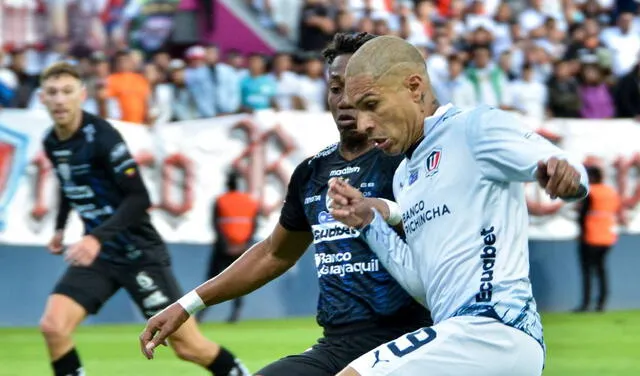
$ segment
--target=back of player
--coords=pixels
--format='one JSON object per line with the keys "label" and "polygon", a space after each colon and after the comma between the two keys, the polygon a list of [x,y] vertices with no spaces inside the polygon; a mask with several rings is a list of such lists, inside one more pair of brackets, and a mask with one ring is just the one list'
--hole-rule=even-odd
{"label": "back of player", "polygon": [[[54,288],[42,318],[41,325],[48,347],[55,375],[71,375],[82,374],[82,367],[71,337],[72,333],[88,314],[96,314],[107,300],[121,288],[125,288],[145,317],[150,317],[163,309],[181,296],[180,288],[170,268],[170,258],[164,243],[151,223],[149,215],[150,200],[137,166],[119,132],[105,120],[80,110],[84,92],[78,71],[68,63],[56,63],[42,74],[42,99],[56,124],[44,139],[44,149],[56,172],[59,182],[59,210],[56,220],[56,231],[49,248],[55,254],[62,254],[64,229],[71,209],[76,210],[83,222],[85,231],[82,240],[66,249],[65,260],[71,264]],[[229,352],[204,338],[198,330],[195,321],[191,321],[170,339],[171,346],[181,358],[198,364],[221,376],[233,371],[246,373]]]}

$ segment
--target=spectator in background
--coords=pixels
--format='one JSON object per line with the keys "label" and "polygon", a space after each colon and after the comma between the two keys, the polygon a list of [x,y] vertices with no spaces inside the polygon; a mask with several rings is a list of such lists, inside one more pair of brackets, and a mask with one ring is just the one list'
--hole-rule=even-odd
{"label": "spectator in background", "polygon": [[582,105],[579,90],[579,83],[571,73],[570,63],[563,60],[555,62],[553,75],[548,84],[548,110],[550,116],[561,118],[579,118]]}
{"label": "spectator in background", "polygon": [[314,112],[321,112],[326,111],[327,107],[326,94],[326,82],[324,76],[324,62],[317,56],[312,56],[307,58],[304,67],[305,73],[299,77],[299,84],[298,93],[302,102],[302,108],[307,111]]}
{"label": "spectator in background", "polygon": [[146,63],[144,70],[144,74],[146,79],[149,84],[150,88],[149,108],[148,112],[149,124],[153,125],[169,123],[173,117],[172,110],[172,91],[170,85],[162,81],[162,76],[156,64],[152,63]]}
{"label": "spectator in background", "polygon": [[217,100],[216,90],[210,68],[206,65],[204,48],[200,46],[193,46],[186,50],[185,54],[188,66],[185,71],[185,80],[186,86],[195,102],[200,118],[208,118],[216,116],[216,98]]}
{"label": "spectator in background", "polygon": [[30,74],[27,69],[27,58],[25,50],[17,49],[10,54],[11,62],[9,69],[13,72],[17,79],[18,84],[14,92],[12,101],[9,107],[20,108],[27,108],[31,97],[34,92],[39,85],[38,79],[37,75]]}
{"label": "spectator in background", "polygon": [[615,99],[617,111],[617,117],[628,118],[634,118],[640,122],[640,62],[633,69],[619,80],[616,88]]}
{"label": "spectator in background", "polygon": [[242,110],[250,113],[259,110],[267,109],[273,107],[277,86],[273,77],[266,74],[265,70],[266,66],[265,58],[260,54],[252,54],[249,58],[248,62],[249,68],[249,74],[242,79],[241,84],[241,102]]}
{"label": "spectator in background", "polygon": [[472,65],[467,69],[466,74],[474,89],[477,104],[484,104],[501,108],[506,110],[511,108],[512,103],[511,92],[507,78],[504,72],[491,61],[491,53],[489,48],[485,45],[479,45],[474,47]]}
{"label": "spectator in background", "polygon": [[159,50],[152,55],[151,62],[155,64],[158,69],[158,73],[160,74],[160,82],[168,82],[169,78],[168,76],[170,61],[171,63],[171,56],[168,52],[163,50]]}
{"label": "spectator in background", "polygon": [[220,61],[220,53],[218,47],[214,45],[210,45],[205,48],[205,61],[210,70],[211,76],[216,94],[216,111],[218,115],[235,113],[239,111],[241,102],[240,83],[246,72],[243,70],[236,70],[231,66]]}
{"label": "spectator in background", "polygon": [[356,32],[354,17],[351,12],[342,10],[337,13],[336,18],[336,33]]}
{"label": "spectator in background", "polygon": [[581,70],[581,78],[582,82],[579,88],[580,99],[582,104],[580,113],[582,118],[591,119],[605,119],[612,118],[615,113],[614,103],[608,87],[604,81],[602,69],[596,63],[596,57],[586,57]]}
{"label": "spectator in background", "polygon": [[513,82],[511,88],[513,95],[513,105],[514,109],[520,112],[524,115],[532,118],[538,121],[543,121],[545,118],[547,98],[547,87],[542,83],[535,80],[533,68],[530,64],[525,64],[522,69],[522,78]]}
{"label": "spectator in background", "polygon": [[[232,171],[227,176],[227,192],[216,198],[212,212],[212,222],[216,240],[214,244],[206,279],[211,279],[223,271],[242,255],[251,245],[256,227],[256,222],[259,211],[259,204],[250,194],[240,191],[238,185],[238,174]],[[227,321],[231,323],[238,321],[242,305],[242,297],[234,298],[232,311]],[[198,321],[202,321],[206,310],[201,310],[197,315]]]}
{"label": "spectator in background", "polygon": [[5,66],[5,58],[2,49],[0,49],[0,109],[3,107],[8,107],[11,105],[17,89],[19,85],[18,77],[12,70]]}
{"label": "spectator in background", "polygon": [[595,273],[599,286],[599,295],[596,310],[600,312],[604,310],[608,293],[608,287],[605,260],[611,248],[617,241],[615,230],[618,218],[623,225],[627,223],[622,210],[620,197],[614,188],[604,183],[602,170],[598,167],[588,166],[587,171],[589,179],[590,191],[586,199],[579,203],[579,214],[580,240],[579,249],[583,290],[581,306],[575,311],[583,312],[588,310],[591,297],[591,280]]}
{"label": "spectator in background", "polygon": [[196,105],[191,92],[186,86],[185,73],[186,66],[185,62],[179,59],[175,59],[170,62],[168,69],[170,82],[172,93],[171,108],[172,106],[172,121],[181,121],[197,119],[199,115]]}
{"label": "spectator in background", "polygon": [[336,29],[334,21],[334,10],[327,0],[306,0],[301,13],[298,44],[300,49],[304,51],[318,51],[324,48],[330,40]]}
{"label": "spectator in background", "polygon": [[87,87],[87,98],[83,104],[83,110],[90,113],[104,118],[118,120],[122,120],[122,112],[117,100],[109,96],[109,91],[105,80],[95,82],[89,91]]}
{"label": "spectator in background", "polygon": [[110,97],[114,97],[117,101],[122,113],[121,119],[124,121],[141,124],[150,124],[148,116],[149,103],[151,92],[149,84],[145,77],[138,73],[134,72],[134,63],[128,51],[121,51],[115,54],[115,72],[110,75],[107,80],[107,88]]}
{"label": "spectator in background", "polygon": [[498,62],[498,66],[505,74],[509,82],[514,81],[517,77],[516,73],[514,73],[512,59],[512,55],[511,51],[506,50],[501,53]]}
{"label": "spectator in background", "polygon": [[448,59],[448,78],[445,83],[442,97],[438,97],[439,103],[449,103],[449,102],[462,109],[470,109],[476,105],[476,100],[474,88],[467,78],[464,74],[464,67],[462,59],[456,55],[451,55]]}
{"label": "spectator in background", "polygon": [[640,53],[640,36],[637,31],[633,32],[632,28],[634,19],[634,14],[626,12],[619,15],[616,26],[602,31],[600,38],[605,46],[611,51],[612,57],[612,71],[618,77],[625,75],[638,63],[638,57]]}
{"label": "spectator in background", "polygon": [[273,59],[273,70],[270,75],[276,83],[275,106],[278,111],[285,111],[297,109],[302,109],[302,103],[300,97],[299,98],[300,78],[292,70],[292,58],[290,54],[282,52],[276,54]]}

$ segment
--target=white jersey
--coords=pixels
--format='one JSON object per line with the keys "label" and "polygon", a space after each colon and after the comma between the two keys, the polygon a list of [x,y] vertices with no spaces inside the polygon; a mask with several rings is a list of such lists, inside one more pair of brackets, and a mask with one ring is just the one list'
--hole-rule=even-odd
{"label": "white jersey", "polygon": [[566,153],[535,133],[521,126],[514,115],[484,105],[465,112],[448,104],[425,120],[425,137],[410,156],[399,165],[394,177],[394,194],[402,210],[402,221],[406,235],[406,244],[401,241],[377,213],[372,224],[364,229],[364,237],[394,277],[418,300],[430,308],[435,324],[455,316],[485,316],[497,319],[528,334],[543,345],[542,327],[529,280],[528,217],[523,182],[534,181],[538,162],[553,157],[569,160],[580,172],[585,194],[588,187],[586,171],[582,165],[570,160]]}

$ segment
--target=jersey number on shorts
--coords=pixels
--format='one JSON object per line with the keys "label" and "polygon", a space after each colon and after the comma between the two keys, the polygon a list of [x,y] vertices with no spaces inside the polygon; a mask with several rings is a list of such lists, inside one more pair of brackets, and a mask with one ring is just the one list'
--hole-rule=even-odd
{"label": "jersey number on shorts", "polygon": [[[388,343],[387,347],[395,356],[400,357],[407,355],[421,347],[432,341],[436,338],[436,332],[431,328],[423,328],[408,334],[401,338],[392,342]],[[403,338],[407,340],[410,344],[407,346]],[[396,343],[400,341],[404,344],[400,346]]]}

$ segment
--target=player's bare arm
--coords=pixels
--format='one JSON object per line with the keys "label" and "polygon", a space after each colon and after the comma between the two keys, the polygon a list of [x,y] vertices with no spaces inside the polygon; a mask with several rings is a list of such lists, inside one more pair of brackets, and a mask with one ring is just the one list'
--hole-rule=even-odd
{"label": "player's bare arm", "polygon": [[[150,319],[140,338],[140,344],[143,354],[149,359],[153,358],[154,349],[165,341],[167,337],[177,330],[197,309],[216,304],[242,296],[255,290],[281,275],[295,264],[305,251],[311,242],[311,233],[288,231],[278,223],[270,236],[253,246],[228,268],[216,277],[207,281],[188,294],[180,301],[173,304]],[[189,303],[187,297],[192,297],[196,299],[196,303]]]}

